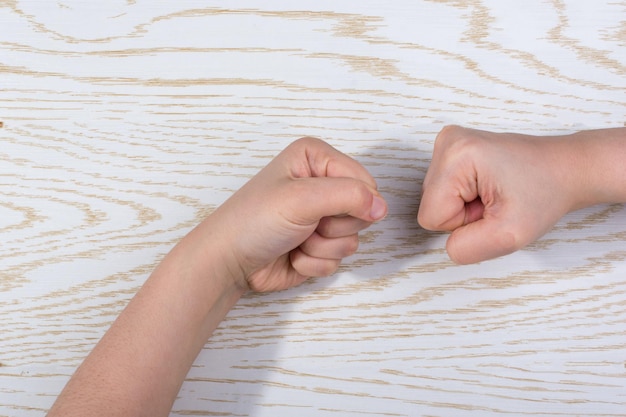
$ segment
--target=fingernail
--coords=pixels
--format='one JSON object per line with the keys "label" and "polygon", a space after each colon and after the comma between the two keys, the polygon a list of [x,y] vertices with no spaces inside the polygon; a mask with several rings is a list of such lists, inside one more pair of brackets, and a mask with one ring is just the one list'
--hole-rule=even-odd
{"label": "fingernail", "polygon": [[370,211],[370,216],[375,220],[379,220],[385,217],[387,213],[387,207],[386,203],[382,198],[378,196],[374,196],[372,204]]}

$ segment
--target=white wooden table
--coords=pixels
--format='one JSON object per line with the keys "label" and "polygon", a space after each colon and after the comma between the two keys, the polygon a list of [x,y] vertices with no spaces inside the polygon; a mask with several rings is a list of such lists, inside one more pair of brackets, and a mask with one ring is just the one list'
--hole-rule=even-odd
{"label": "white wooden table", "polygon": [[291,141],[303,135],[319,136],[363,163],[376,178],[391,207],[388,218],[364,234],[359,253],[348,259],[338,274],[279,294],[247,296],[236,306],[198,358],[174,406],[172,416],[626,416],[626,210],[620,205],[594,207],[568,215],[545,238],[514,255],[472,266],[453,266],[444,250],[446,235],[423,231],[415,222],[422,179],[429,163],[435,134],[448,123],[502,131],[554,134],[590,128],[620,127],[626,120],[626,2],[622,0],[436,1],[129,1],[124,2],[0,1],[0,416],[42,416],[74,370],[170,247]]}

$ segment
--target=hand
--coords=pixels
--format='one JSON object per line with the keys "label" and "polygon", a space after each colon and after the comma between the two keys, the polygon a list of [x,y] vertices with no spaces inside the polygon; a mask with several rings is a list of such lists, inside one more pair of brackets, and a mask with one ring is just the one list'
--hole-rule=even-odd
{"label": "hand", "polygon": [[388,207],[378,192],[374,178],[358,163],[319,139],[303,138],[290,145],[207,219],[220,229],[225,248],[230,246],[234,265],[231,269],[239,286],[262,292],[280,290],[299,284],[309,277],[325,276],[334,272],[343,258],[353,254],[358,247],[358,232],[384,217]]}
{"label": "hand", "polygon": [[189,368],[208,337],[246,290],[267,291],[284,289],[301,282],[309,276],[327,275],[335,270],[342,258],[353,253],[358,245],[358,232],[386,215],[387,205],[377,192],[374,180],[360,164],[320,140],[307,138],[294,142],[212,214],[183,238],[161,262],[74,375],[51,410],[49,416],[96,416],[106,407],[108,415],[167,415]]}
{"label": "hand", "polygon": [[460,264],[472,263],[507,254],[523,247],[543,235],[565,214],[578,206],[575,197],[577,191],[571,169],[575,164],[573,153],[567,151],[567,143],[563,137],[545,138],[516,134],[500,134],[452,126],[442,129],[436,140],[431,165],[423,182],[423,193],[418,215],[418,223],[426,229],[452,232],[447,242],[447,250],[451,259]]}

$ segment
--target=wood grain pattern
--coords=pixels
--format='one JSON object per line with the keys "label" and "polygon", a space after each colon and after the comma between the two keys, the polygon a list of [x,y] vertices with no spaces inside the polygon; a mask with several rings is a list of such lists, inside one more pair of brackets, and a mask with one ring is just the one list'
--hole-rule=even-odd
{"label": "wood grain pattern", "polygon": [[238,304],[196,360],[171,415],[242,416],[618,416],[626,414],[626,210],[620,205],[600,206],[570,214],[540,241],[514,255],[473,266],[453,266],[444,252],[445,235],[422,231],[415,222],[421,182],[428,165],[435,135],[446,123],[543,134],[626,125],[626,1],[567,0],[513,2],[481,0],[237,2],[89,2],[4,0],[0,8],[0,416],[42,416],[73,371],[168,249],[292,140],[305,135],[319,136],[368,166],[391,205],[390,216],[363,235],[360,250],[334,275],[279,294],[248,296]]}

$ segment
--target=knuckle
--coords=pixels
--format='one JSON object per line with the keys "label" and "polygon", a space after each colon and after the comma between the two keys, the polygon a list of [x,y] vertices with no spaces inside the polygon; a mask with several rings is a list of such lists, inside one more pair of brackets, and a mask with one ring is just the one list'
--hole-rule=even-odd
{"label": "knuckle", "polygon": [[304,147],[304,148],[312,146],[319,144],[323,142],[322,140],[315,137],[309,136],[299,138],[292,143],[292,146],[297,147]]}
{"label": "knuckle", "polygon": [[455,125],[444,126],[435,139],[434,153],[445,155],[448,157],[460,156],[459,157],[467,158],[468,153],[473,151],[478,143],[479,136],[479,131]]}
{"label": "knuckle", "polygon": [[365,183],[358,181],[352,181],[351,184],[346,191],[351,199],[356,205],[360,206],[367,205],[367,209],[370,207],[373,196],[372,192],[366,187]]}
{"label": "knuckle", "polygon": [[496,243],[501,251],[501,255],[509,254],[516,251],[520,249],[525,245],[519,235],[519,234],[514,232],[505,230],[500,233],[496,236]]}

